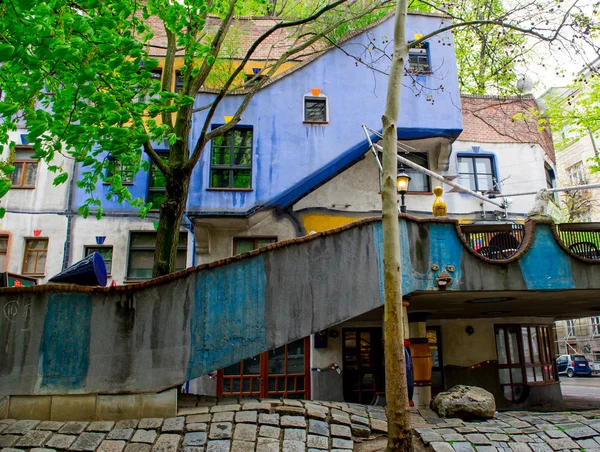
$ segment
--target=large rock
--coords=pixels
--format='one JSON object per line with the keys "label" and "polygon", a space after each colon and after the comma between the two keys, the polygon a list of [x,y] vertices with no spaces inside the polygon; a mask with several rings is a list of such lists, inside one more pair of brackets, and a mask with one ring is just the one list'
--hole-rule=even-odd
{"label": "large rock", "polygon": [[439,416],[444,418],[449,417],[469,420],[488,419],[493,418],[496,408],[494,396],[489,392],[481,388],[473,386],[469,386],[457,385],[448,390],[437,395],[432,403],[432,408]]}

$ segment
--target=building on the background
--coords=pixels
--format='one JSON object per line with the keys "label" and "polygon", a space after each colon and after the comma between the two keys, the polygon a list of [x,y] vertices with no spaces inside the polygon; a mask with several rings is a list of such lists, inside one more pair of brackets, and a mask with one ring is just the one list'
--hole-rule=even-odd
{"label": "building on the background", "polygon": [[573,355],[584,355],[595,373],[600,373],[600,315],[589,317],[556,321],[554,325],[554,338],[557,344],[557,354],[562,355],[566,354]]}

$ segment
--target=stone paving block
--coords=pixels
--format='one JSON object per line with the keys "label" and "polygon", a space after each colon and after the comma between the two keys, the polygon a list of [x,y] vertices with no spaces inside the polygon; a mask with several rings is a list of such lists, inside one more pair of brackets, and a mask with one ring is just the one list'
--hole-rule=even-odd
{"label": "stone paving block", "polygon": [[477,445],[476,447],[475,445],[475,450],[478,452],[497,452],[497,448],[491,445]]}
{"label": "stone paving block", "polygon": [[351,425],[351,421],[349,416],[346,414],[332,413],[331,416],[331,424],[336,424]]}
{"label": "stone paving block", "polygon": [[281,415],[302,416],[304,416],[306,410],[303,408],[284,405],[280,406],[276,406],[274,409],[275,412]]}
{"label": "stone paving block", "polygon": [[158,438],[152,449],[153,452],[175,452],[178,450],[178,446],[181,439],[181,436],[177,434],[161,434]]}
{"label": "stone paving block", "polygon": [[355,424],[360,424],[362,425],[369,426],[369,421],[368,417],[365,417],[356,415],[352,415],[351,418],[351,422]]}
{"label": "stone paving block", "polygon": [[75,451],[88,452],[92,452],[96,450],[101,443],[106,434],[102,433],[82,432],[76,440],[72,445],[69,450]]}
{"label": "stone paving block", "polygon": [[233,436],[234,440],[251,441],[255,441],[257,433],[257,426],[254,424],[248,424],[240,423],[235,426],[234,432]]}
{"label": "stone paving block", "polygon": [[352,437],[352,433],[350,427],[343,425],[332,424],[330,427],[331,433],[331,435],[335,437],[350,438]]}
{"label": "stone paving block", "polygon": [[314,408],[306,408],[306,417],[321,420],[325,420],[327,417],[327,412],[322,411],[313,409]]}
{"label": "stone paving block", "polygon": [[362,425],[356,424],[352,424],[351,427],[352,434],[354,437],[361,438],[367,438],[371,435],[371,431],[369,427]]}
{"label": "stone paving block", "polygon": [[135,442],[152,444],[156,438],[157,435],[156,431],[152,430],[141,430],[142,429],[135,431],[135,432],[131,440],[131,442]]}
{"label": "stone paving block", "polygon": [[212,415],[212,422],[233,422],[234,418],[235,412],[219,412],[221,413],[216,413]]}
{"label": "stone paving block", "polygon": [[569,438],[561,438],[557,439],[551,439],[547,441],[548,445],[554,450],[573,449],[579,449],[578,445],[572,440]]}
{"label": "stone paving block", "polygon": [[94,421],[96,422],[91,422],[86,429],[86,431],[99,432],[108,432],[112,430],[114,428],[115,422],[109,421]]}
{"label": "stone paving block", "polygon": [[380,433],[387,433],[388,430],[386,421],[377,420],[375,419],[371,419],[371,428],[373,432]]}
{"label": "stone paving block", "polygon": [[169,418],[164,420],[161,428],[161,432],[166,433],[183,433],[185,422],[185,417],[175,417],[173,418]]}
{"label": "stone paving block", "polygon": [[309,422],[309,433],[310,433],[323,436],[329,436],[330,432],[329,424],[326,422],[318,420],[310,419]]}
{"label": "stone paving block", "polygon": [[553,438],[566,438],[567,436],[565,433],[557,429],[553,428],[552,429],[548,429],[544,430],[544,432],[548,437]]}
{"label": "stone paving block", "polygon": [[231,438],[232,432],[232,423],[228,422],[219,422],[215,423],[213,422],[210,427],[209,438],[217,440],[222,439],[226,439]]}
{"label": "stone paving block", "polygon": [[30,430],[36,428],[41,422],[37,420],[20,420],[10,425],[7,429],[4,430],[3,435],[10,435],[14,434],[18,435],[22,435],[26,434]]}
{"label": "stone paving block", "polygon": [[276,439],[279,439],[281,430],[279,427],[276,427],[268,425],[262,425],[260,426],[259,435],[260,437],[264,437]]}
{"label": "stone paving block", "polygon": [[196,415],[191,415],[186,417],[186,423],[206,423],[211,421],[211,414],[198,414]]}
{"label": "stone paving block", "polygon": [[529,444],[529,445],[534,452],[552,452],[552,448],[550,448],[547,444],[543,443],[531,443],[533,444]]}
{"label": "stone paving block", "polygon": [[148,452],[151,450],[151,446],[147,444],[137,443],[128,443],[126,447],[124,452]]}
{"label": "stone paving block", "polygon": [[[55,449],[43,448],[31,448],[29,452],[56,452],[56,450]],[[8,449],[4,449],[3,452],[7,450]],[[20,450],[18,449],[13,449],[16,450]],[[9,448],[8,450],[10,450]]]}
{"label": "stone paving block", "polygon": [[64,422],[54,421],[43,421],[36,427],[38,430],[42,430],[57,431],[64,425]]}
{"label": "stone paving block", "polygon": [[325,450],[329,449],[329,441],[328,437],[310,434],[308,435],[307,446],[310,448]]}
{"label": "stone paving block", "polygon": [[501,442],[508,442],[510,438],[508,437],[510,436],[500,433],[491,433],[486,435],[492,442],[496,441]]}
{"label": "stone paving block", "polygon": [[17,442],[16,447],[28,448],[35,447],[40,447],[44,445],[44,444],[52,434],[52,431],[36,430],[30,430]]}
{"label": "stone paving block", "polygon": [[134,433],[134,429],[132,428],[116,428],[109,432],[106,438],[108,440],[120,440],[129,441],[132,437]]}
{"label": "stone paving block", "polygon": [[456,442],[452,444],[452,446],[456,452],[473,452],[473,447],[472,447],[470,442]]}
{"label": "stone paving block", "polygon": [[55,449],[64,450],[69,449],[70,447],[77,438],[78,437],[74,435],[54,434],[49,440],[46,444],[46,448],[47,447]]}
{"label": "stone paving block", "polygon": [[231,445],[231,452],[254,452],[255,450],[255,443],[254,441],[250,441],[234,440]]}
{"label": "stone paving block", "polygon": [[262,402],[248,402],[246,403],[242,402],[242,410],[252,410],[260,412],[264,412],[269,413],[271,409],[271,405],[270,403]]}
{"label": "stone paving block", "polygon": [[463,442],[466,440],[464,435],[457,433],[447,433],[442,435],[443,440],[448,442],[450,441],[454,442],[456,441]]}
{"label": "stone paving block", "polygon": [[332,438],[332,450],[333,448],[346,449],[353,449],[353,441],[348,439],[340,438]]}
{"label": "stone paving block", "polygon": [[279,452],[280,450],[279,444],[279,440],[274,439],[270,438],[258,438],[256,448],[256,452]]}
{"label": "stone paving block", "polygon": [[532,442],[531,438],[530,437],[526,435],[521,434],[519,435],[511,435],[511,440],[518,443],[527,443]]}
{"label": "stone paving block", "polygon": [[202,423],[198,422],[200,423],[194,423],[186,424],[185,428],[186,432],[188,432],[207,431],[208,427],[208,423]]}
{"label": "stone paving block", "polygon": [[305,443],[304,443],[300,441],[285,441],[284,439],[283,444],[283,451],[288,452],[305,452],[306,450]]}
{"label": "stone paving block", "polygon": [[178,410],[178,414],[181,415],[189,415],[202,414],[209,413],[209,407],[205,406],[197,406],[195,407],[191,407],[179,408]]}
{"label": "stone paving block", "polygon": [[590,438],[596,436],[597,432],[593,429],[587,426],[582,426],[578,427],[565,429],[564,433],[565,433],[570,437],[576,439],[581,439]]}
{"label": "stone paving block", "polygon": [[240,409],[241,408],[239,404],[226,404],[224,405],[217,405],[213,406],[210,410],[211,413],[215,413],[231,411],[236,412],[234,411],[239,411]]}
{"label": "stone paving block", "polygon": [[[370,416],[371,420],[375,419],[380,420],[386,420],[387,418],[385,412],[370,412]],[[431,422],[429,423],[433,424],[436,422]],[[439,423],[442,423],[441,419]]]}
{"label": "stone paving block", "polygon": [[14,435],[4,435],[0,436],[0,448],[9,448],[15,444],[20,438],[20,436]]}
{"label": "stone paving block", "polygon": [[235,421],[239,423],[256,423],[257,421],[257,411],[240,411],[235,414]]}
{"label": "stone paving block", "polygon": [[206,432],[190,432],[192,433],[187,433],[184,437],[183,445],[184,447],[188,446],[192,446],[196,447],[205,445],[207,441],[207,436]]}
{"label": "stone paving block", "polygon": [[436,452],[454,452],[453,446],[445,442],[432,442],[430,445],[433,449]]}
{"label": "stone paving block", "polygon": [[[154,418],[148,419],[142,419],[142,421],[139,421],[136,419],[130,419],[117,421],[114,428],[130,428],[134,429],[137,428],[146,429],[155,428],[159,428],[162,423],[162,418]],[[142,427],[140,424],[139,428],[138,425],[143,421],[147,421],[149,420],[155,421],[160,421],[159,427],[150,426],[146,426]]]}
{"label": "stone paving block", "polygon": [[230,452],[230,441],[228,440],[212,440],[214,441],[209,441],[207,445],[206,452]]}
{"label": "stone paving block", "polygon": [[202,446],[197,446],[199,447],[193,446],[187,446],[185,447],[181,448],[182,452],[204,452],[205,450],[206,449]]}
{"label": "stone paving block", "polygon": [[284,429],[284,441],[297,441],[306,442],[306,431],[303,429]]}
{"label": "stone paving block", "polygon": [[462,434],[469,433],[475,433],[478,431],[474,428],[470,427],[457,427],[456,430],[457,432]]}
{"label": "stone paving block", "polygon": [[103,440],[96,452],[122,452],[126,445],[126,441],[120,440]]}
{"label": "stone paving block", "polygon": [[306,428],[306,419],[301,416],[297,416],[283,415],[280,419],[280,423],[281,427],[285,427]]}
{"label": "stone paving block", "polygon": [[260,413],[259,416],[259,424],[265,424],[270,425],[279,426],[279,422],[280,416],[279,414],[268,414]]}
{"label": "stone paving block", "polygon": [[23,449],[11,448],[5,448],[1,449],[1,452],[23,452]]}
{"label": "stone paving block", "polygon": [[599,447],[598,443],[592,439],[582,439],[584,440],[580,440],[576,441],[580,448],[586,449],[597,448]]}
{"label": "stone paving block", "polygon": [[531,450],[530,446],[526,443],[509,443],[510,449],[514,452],[531,452]]}
{"label": "stone paving block", "polygon": [[473,434],[469,434],[465,435],[466,440],[476,445],[487,445],[492,444],[490,440],[486,435],[478,433],[471,433]]}
{"label": "stone paving block", "polygon": [[145,430],[157,429],[161,427],[162,425],[162,419],[157,417],[149,417],[142,419],[138,425],[138,428]]}
{"label": "stone paving block", "polygon": [[65,424],[58,432],[62,434],[74,434],[76,435],[82,433],[88,425],[88,423],[86,422],[79,422],[72,421],[65,423]]}
{"label": "stone paving block", "polygon": [[510,435],[515,434],[519,434],[522,432],[518,429],[513,427],[508,427],[510,428],[505,428],[504,431],[505,433]]}

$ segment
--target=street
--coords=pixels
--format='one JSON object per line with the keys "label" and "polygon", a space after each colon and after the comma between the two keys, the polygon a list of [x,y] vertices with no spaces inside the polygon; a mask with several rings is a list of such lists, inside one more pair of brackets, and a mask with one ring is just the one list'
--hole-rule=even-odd
{"label": "street", "polygon": [[569,378],[565,376],[560,376],[562,394],[565,401],[571,401],[579,403],[584,403],[588,404],[590,409],[600,408],[600,376],[586,377],[577,377]]}

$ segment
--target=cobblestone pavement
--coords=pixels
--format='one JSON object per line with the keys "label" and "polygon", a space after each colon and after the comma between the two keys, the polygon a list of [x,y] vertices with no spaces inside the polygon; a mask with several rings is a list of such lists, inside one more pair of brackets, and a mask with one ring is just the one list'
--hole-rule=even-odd
{"label": "cobblestone pavement", "polygon": [[189,452],[267,452],[284,451],[288,452],[305,451],[317,452],[322,450],[343,451],[354,450],[354,444],[363,439],[387,433],[387,424],[384,409],[379,407],[330,402],[308,402],[293,400],[219,400],[215,406],[215,400],[195,400],[191,403],[189,398],[181,401],[180,405],[189,405],[179,409],[179,417],[166,419],[152,418],[138,420],[83,422],[68,422],[21,420],[0,420],[0,452],[13,452],[27,450],[34,452],[68,451],[87,452],[172,452],[178,450]]}
{"label": "cobblestone pavement", "polygon": [[600,410],[577,412],[556,412],[552,413],[526,412],[508,412],[496,413],[495,419],[482,422],[464,422],[459,419],[440,419],[432,410],[419,410],[413,417],[413,427],[425,444],[430,446],[435,452],[479,452],[511,451],[518,452],[587,451],[600,452]]}
{"label": "cobblestone pavement", "polygon": [[[387,425],[384,409],[379,407],[331,402],[314,402],[291,400],[204,399],[188,398],[180,401],[179,416],[167,419],[149,418],[138,420],[79,422],[38,421],[32,420],[0,420],[0,452],[30,451],[35,452],[68,451],[83,452],[203,452],[291,452],[302,451],[317,452],[325,450],[338,451],[359,450],[370,443],[360,442],[387,434]],[[600,452],[600,410],[580,412],[541,413],[529,412],[509,412],[497,413],[495,419],[482,422],[465,422],[458,419],[441,419],[430,409],[412,411],[411,416],[415,433],[429,449],[438,452],[520,452],[585,451]],[[378,446],[367,450],[384,450]]]}

